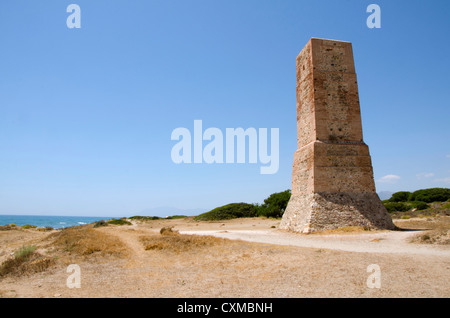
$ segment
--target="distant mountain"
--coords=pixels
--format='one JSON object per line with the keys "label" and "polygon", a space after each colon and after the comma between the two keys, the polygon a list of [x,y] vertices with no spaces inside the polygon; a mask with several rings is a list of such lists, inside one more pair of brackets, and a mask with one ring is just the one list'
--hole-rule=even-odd
{"label": "distant mountain", "polygon": [[381,191],[377,193],[380,199],[381,200],[385,200],[390,199],[392,195],[395,192],[387,191]]}
{"label": "distant mountain", "polygon": [[201,209],[183,209],[171,207],[154,207],[156,208],[151,208],[143,210],[139,212],[132,216],[156,216],[163,217],[176,215],[180,215],[193,216],[198,215],[206,211],[207,210]]}

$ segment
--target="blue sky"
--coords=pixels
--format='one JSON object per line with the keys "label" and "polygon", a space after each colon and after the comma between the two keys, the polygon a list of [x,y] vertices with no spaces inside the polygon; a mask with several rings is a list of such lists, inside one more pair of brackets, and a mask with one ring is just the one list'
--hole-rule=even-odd
{"label": "blue sky", "polygon": [[[450,6],[449,1],[337,1],[211,0],[117,1],[47,0],[34,1],[2,0],[0,8],[0,214],[90,215],[95,216],[132,216],[144,210],[159,207],[206,210],[232,202],[262,202],[269,194],[290,188],[293,156],[296,146],[295,58],[311,36],[352,42],[359,87],[364,139],[371,152],[377,191],[410,191],[432,187],[450,187],[450,106],[449,56]],[[175,164],[171,159],[171,132],[179,126],[193,130],[194,120],[202,120],[203,128],[216,127],[225,132],[226,128],[279,128],[280,144],[279,171],[270,175],[260,175],[260,164]],[[81,7],[81,29],[68,29],[66,7],[73,2]],[[381,7],[381,29],[368,29],[366,8],[373,2]]]}

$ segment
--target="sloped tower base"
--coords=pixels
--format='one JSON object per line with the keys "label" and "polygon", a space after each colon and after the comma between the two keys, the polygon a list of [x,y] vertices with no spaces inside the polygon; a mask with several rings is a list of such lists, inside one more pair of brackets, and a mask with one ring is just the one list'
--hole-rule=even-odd
{"label": "sloped tower base", "polygon": [[279,228],[301,233],[308,233],[350,226],[360,226],[372,229],[386,229],[391,230],[396,229],[391,218],[376,193],[311,193],[313,194],[295,195],[291,197]]}

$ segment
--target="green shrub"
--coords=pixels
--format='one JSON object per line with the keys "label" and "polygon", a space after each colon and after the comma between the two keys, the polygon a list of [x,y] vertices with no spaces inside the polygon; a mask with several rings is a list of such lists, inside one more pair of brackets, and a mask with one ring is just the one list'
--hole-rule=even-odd
{"label": "green shrub", "polygon": [[416,208],[418,210],[424,210],[429,208],[430,207],[426,202],[420,201],[413,201],[415,202],[411,202],[412,207]]}
{"label": "green shrub", "polygon": [[405,212],[409,210],[410,209],[410,205],[406,203],[400,202],[388,202],[384,204],[384,205],[388,212]]}
{"label": "green shrub", "polygon": [[156,216],[133,216],[129,218],[129,219],[145,221],[152,220],[158,220],[163,218]]}
{"label": "green shrub", "polygon": [[288,203],[291,196],[291,190],[284,190],[286,191],[271,194],[269,197],[264,200],[264,204],[256,206],[257,210],[257,215],[260,216],[272,217],[277,218],[281,218],[286,208]]}
{"label": "green shrub", "polygon": [[32,245],[23,245],[21,248],[14,253],[14,257],[17,259],[19,258],[24,259],[28,258],[36,249],[36,246]]}
{"label": "green shrub", "polygon": [[274,206],[269,206],[265,207],[264,205],[258,207],[258,216],[270,217],[275,218],[281,218],[284,212],[284,210]]}
{"label": "green shrub", "polygon": [[411,194],[411,192],[405,191],[399,191],[401,192],[397,192],[393,194],[392,194],[391,198],[387,201],[391,202],[404,202],[408,201],[408,199]]}
{"label": "green shrub", "polygon": [[410,194],[408,201],[422,201],[428,203],[434,202],[437,201],[442,202],[446,201],[450,199],[450,189],[446,188],[429,188],[431,189],[426,189],[418,190]]}
{"label": "green shrub", "polygon": [[44,270],[50,266],[54,260],[43,257],[39,253],[35,252],[36,246],[31,245],[23,246],[14,253],[14,257],[6,259],[0,266],[0,277],[5,276],[9,274],[18,274],[40,272]]}
{"label": "green shrub", "polygon": [[106,222],[109,224],[118,225],[131,225],[133,224],[125,219],[112,219]]}
{"label": "green shrub", "polygon": [[169,216],[165,218],[167,219],[178,219],[185,218],[188,216],[182,215],[172,215],[174,216]]}
{"label": "green shrub", "polygon": [[108,223],[105,221],[103,220],[102,220],[95,222],[95,223],[93,227],[96,228],[106,226],[108,226]]}
{"label": "green shrub", "polygon": [[174,215],[172,216],[168,216],[164,218],[163,217],[155,216],[133,216],[128,219],[131,219],[143,221],[155,220],[168,219],[178,219],[185,218],[188,216],[182,215]]}
{"label": "green shrub", "polygon": [[35,228],[38,226],[27,224],[22,226],[23,229],[28,229]]}
{"label": "green shrub", "polygon": [[194,218],[196,220],[208,221],[211,220],[223,220],[244,217],[253,217],[257,216],[257,213],[255,205],[244,203],[230,203],[232,204],[225,205],[214,209],[208,212],[199,215]]}

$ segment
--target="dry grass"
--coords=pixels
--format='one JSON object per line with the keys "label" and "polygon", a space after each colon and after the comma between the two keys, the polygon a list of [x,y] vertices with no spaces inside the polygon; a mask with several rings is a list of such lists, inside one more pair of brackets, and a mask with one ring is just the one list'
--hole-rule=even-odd
{"label": "dry grass", "polygon": [[144,246],[145,250],[161,250],[179,253],[186,251],[190,251],[224,245],[229,240],[212,236],[192,235],[179,234],[178,231],[171,230],[172,228],[163,228],[159,231],[161,235],[141,236],[140,240]]}
{"label": "dry grass", "polygon": [[[44,255],[37,251],[38,247],[34,245],[27,245],[15,251],[13,255],[8,257],[0,266],[0,277],[9,275],[18,276],[25,274],[31,274],[44,271],[52,265],[55,265],[61,261],[67,261],[69,255],[79,257],[102,256],[126,257],[128,253],[125,245],[120,239],[91,226],[86,226],[72,227],[52,233],[37,241],[41,248],[41,252],[46,251]],[[50,250],[51,256],[45,256]]]}
{"label": "dry grass", "polygon": [[162,235],[179,235],[179,231],[175,230],[173,230],[173,226],[169,226],[171,227],[165,227],[161,228],[160,233]]}
{"label": "dry grass", "polygon": [[17,230],[21,230],[21,228],[16,226],[15,224],[8,224],[10,225],[6,225],[0,226],[0,231],[6,231]]}
{"label": "dry grass", "polygon": [[423,234],[416,236],[412,239],[412,242],[421,243],[431,244],[446,245],[450,245],[450,225],[447,219],[446,221],[436,222],[432,225],[432,229]]}
{"label": "dry grass", "polygon": [[427,218],[414,218],[406,220],[396,221],[397,225],[403,230],[426,230],[426,232],[420,234],[413,237],[411,240],[412,243],[422,243],[429,244],[450,245],[450,217],[445,216],[441,217]]}
{"label": "dry grass", "polygon": [[2,263],[0,267],[0,277],[11,275],[19,276],[25,274],[31,274],[44,271],[51,265],[54,264],[54,260],[50,258],[43,256],[35,251],[37,246],[23,246],[15,252],[13,257],[9,258]]}
{"label": "dry grass", "polygon": [[127,249],[120,239],[88,226],[82,226],[78,227],[71,227],[52,234],[47,238],[52,240],[52,245],[58,249],[71,254],[73,253],[81,256],[98,255],[104,256],[109,255],[121,257],[126,255]]}

